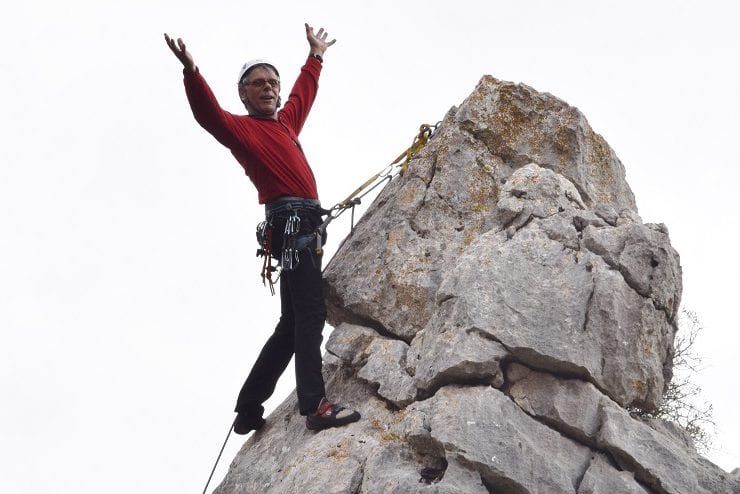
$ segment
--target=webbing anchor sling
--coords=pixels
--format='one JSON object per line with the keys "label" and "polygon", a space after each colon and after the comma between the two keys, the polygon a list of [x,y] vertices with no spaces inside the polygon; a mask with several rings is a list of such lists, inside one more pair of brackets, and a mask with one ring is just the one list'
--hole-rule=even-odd
{"label": "webbing anchor sling", "polygon": [[[328,215],[326,219],[317,229],[319,240],[330,223],[348,209],[351,209],[351,220],[350,235],[354,230],[354,208],[361,203],[361,199],[382,184],[386,185],[397,175],[404,176],[410,160],[423,148],[434,133],[441,122],[438,122],[432,126],[428,124],[422,124],[410,147],[400,154],[396,159],[357,188],[345,199],[328,210]],[[322,251],[321,241],[317,240],[316,251],[319,255]]]}

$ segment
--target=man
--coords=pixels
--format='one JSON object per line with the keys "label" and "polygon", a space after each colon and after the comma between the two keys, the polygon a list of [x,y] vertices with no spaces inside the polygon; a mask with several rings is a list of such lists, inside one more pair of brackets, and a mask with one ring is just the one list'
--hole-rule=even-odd
{"label": "man", "polygon": [[306,23],[306,35],[309,45],[309,54],[283,108],[279,112],[281,81],[276,67],[263,59],[245,63],[239,74],[238,93],[249,115],[234,115],[221,108],[181,39],[174,40],[165,34],[166,43],[184,66],[184,82],[187,96],[196,121],[231,151],[257,189],[259,204],[265,204],[266,222],[262,225],[260,242],[268,265],[262,275],[270,278],[270,255],[277,259],[282,268],[280,279],[281,316],[274,332],[265,344],[238,397],[233,431],[239,434],[246,434],[265,425],[263,404],[273,393],[278,379],[295,354],[296,388],[300,413],[306,416],[306,425],[311,431],[344,425],[361,419],[359,413],[332,403],[327,399],[321,370],[322,364],[320,347],[326,312],[321,276],[321,256],[319,247],[324,239],[316,237],[322,214],[314,175],[303,153],[298,137],[316,96],[325,51],[337,40],[327,41],[327,34],[322,27],[317,33]]}

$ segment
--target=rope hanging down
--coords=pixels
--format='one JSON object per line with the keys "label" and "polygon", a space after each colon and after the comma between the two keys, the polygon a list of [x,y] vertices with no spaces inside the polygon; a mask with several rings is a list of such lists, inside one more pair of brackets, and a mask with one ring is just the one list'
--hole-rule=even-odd
{"label": "rope hanging down", "polygon": [[[320,232],[324,231],[330,222],[339,217],[342,213],[348,209],[352,209],[351,232],[354,230],[354,208],[361,203],[361,199],[382,184],[386,184],[397,175],[403,176],[407,169],[409,161],[423,148],[434,133],[441,122],[437,122],[435,125],[421,124],[419,133],[414,139],[411,146],[402,153],[392,162],[380,171],[371,177],[364,183],[350,194],[347,198],[334,206],[330,209],[327,218],[318,228]],[[321,246],[317,244],[317,253],[321,253]]]}
{"label": "rope hanging down", "polygon": [[213,467],[203,490],[203,494],[205,494],[211,481],[218,464],[225,448],[231,433],[233,430],[233,422],[232,422],[223,444],[218,455]]}

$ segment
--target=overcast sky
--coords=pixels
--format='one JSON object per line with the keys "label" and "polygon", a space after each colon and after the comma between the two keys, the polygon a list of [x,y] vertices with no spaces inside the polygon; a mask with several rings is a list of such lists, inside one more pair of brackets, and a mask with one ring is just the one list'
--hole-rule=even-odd
{"label": "overcast sky", "polygon": [[[316,173],[324,205],[332,205],[406,149],[421,123],[435,123],[469,94],[484,73],[554,94],[579,108],[623,161],[644,222],[665,222],[683,263],[684,307],[696,312],[704,327],[697,346],[705,367],[696,379],[713,408],[717,427],[710,459],[727,470],[740,466],[740,428],[735,380],[740,376],[739,335],[736,320],[738,269],[737,141],[740,131],[738,11],[735,2],[638,1],[298,1],[272,2],[128,0],[27,1],[5,4],[0,11],[0,314],[0,484],[4,493],[200,492],[231,421],[236,394],[278,315],[278,299],[261,286],[253,230],[261,215],[253,187],[231,155],[194,122],[184,95],[180,65],[163,42],[163,32],[183,37],[224,108],[241,112],[235,86],[240,65],[249,58],[270,58],[291,85],[308,51],[303,22],[325,27],[338,42],[327,51],[319,96],[300,139]],[[244,439],[233,435],[212,487],[218,483]],[[275,407],[294,388],[290,369],[268,407]],[[330,253],[349,229],[347,222],[335,222],[330,233]]]}

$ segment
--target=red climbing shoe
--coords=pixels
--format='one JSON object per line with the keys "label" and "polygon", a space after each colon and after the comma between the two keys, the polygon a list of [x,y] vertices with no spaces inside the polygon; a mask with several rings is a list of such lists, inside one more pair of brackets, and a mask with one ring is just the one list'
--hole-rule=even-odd
{"label": "red climbing shoe", "polygon": [[343,426],[358,421],[361,417],[360,413],[330,402],[325,398],[323,398],[316,412],[306,417],[306,427],[310,430],[318,431],[329,428]]}

